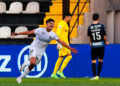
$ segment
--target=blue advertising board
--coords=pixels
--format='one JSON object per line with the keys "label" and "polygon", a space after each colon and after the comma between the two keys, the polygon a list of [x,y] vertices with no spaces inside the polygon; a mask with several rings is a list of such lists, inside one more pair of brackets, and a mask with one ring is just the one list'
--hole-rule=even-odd
{"label": "blue advertising board", "polygon": [[[21,73],[19,69],[20,69],[20,67],[24,61],[29,61],[29,45],[0,45],[0,77],[18,77]],[[91,63],[91,49],[89,45],[85,44],[80,44],[82,45],[70,45],[73,47],[77,49],[78,50],[78,54],[73,54],[72,52],[73,57],[72,59],[66,68],[65,67],[64,74],[68,77],[90,77],[92,76]],[[105,51],[105,53],[103,67],[101,75],[103,77],[120,77],[120,71],[119,67],[120,63],[120,54],[119,52],[120,46],[118,43],[117,45],[113,44],[115,45],[110,45],[106,46]],[[40,63],[32,70],[30,74],[25,77],[37,77],[35,78],[42,77],[50,77],[50,76],[53,71],[56,61],[58,57],[58,52],[56,49],[56,45],[48,45],[48,46],[45,53],[44,54]]]}

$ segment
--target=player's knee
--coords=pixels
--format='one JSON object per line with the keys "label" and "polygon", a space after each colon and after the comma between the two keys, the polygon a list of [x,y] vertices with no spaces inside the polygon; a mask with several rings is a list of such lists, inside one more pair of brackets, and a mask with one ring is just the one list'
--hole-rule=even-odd
{"label": "player's knee", "polygon": [[30,63],[31,65],[35,65],[36,63],[36,59],[37,58],[34,57],[30,58]]}
{"label": "player's knee", "polygon": [[99,59],[99,62],[103,62],[103,59]]}
{"label": "player's knee", "polygon": [[68,55],[67,58],[72,59],[72,55]]}
{"label": "player's knee", "polygon": [[96,60],[92,60],[92,63],[96,63]]}

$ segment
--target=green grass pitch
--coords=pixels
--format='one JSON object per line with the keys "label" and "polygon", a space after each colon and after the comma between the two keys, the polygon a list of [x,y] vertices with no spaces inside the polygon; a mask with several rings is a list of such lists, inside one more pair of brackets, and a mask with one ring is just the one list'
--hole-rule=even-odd
{"label": "green grass pitch", "polygon": [[59,79],[44,78],[24,78],[22,83],[20,84],[19,85],[16,81],[16,78],[0,78],[0,86],[120,86],[120,78],[100,78],[100,80],[97,80],[91,81],[90,78],[73,78]]}

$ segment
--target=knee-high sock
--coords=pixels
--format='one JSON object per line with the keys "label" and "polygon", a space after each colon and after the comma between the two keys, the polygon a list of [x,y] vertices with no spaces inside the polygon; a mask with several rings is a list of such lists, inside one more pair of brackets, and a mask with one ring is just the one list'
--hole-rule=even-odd
{"label": "knee-high sock", "polygon": [[60,66],[63,59],[63,57],[58,57],[57,61],[56,62],[55,67],[53,73],[53,75],[54,73],[55,75],[58,70]]}
{"label": "knee-high sock", "polygon": [[60,69],[60,72],[64,72],[63,71],[66,67],[69,62],[72,58],[71,54],[70,56],[67,56],[63,62]]}
{"label": "knee-high sock", "polygon": [[25,67],[30,65],[30,62],[29,61],[25,61],[22,65],[21,67],[24,68],[25,68]]}
{"label": "knee-high sock", "polygon": [[102,66],[103,62],[99,62],[98,65],[98,75],[99,77],[102,69]]}
{"label": "knee-high sock", "polygon": [[22,79],[27,75],[28,75],[30,71],[28,67],[19,77],[21,79]]}
{"label": "knee-high sock", "polygon": [[92,69],[93,75],[95,78],[96,74],[96,63],[92,63]]}

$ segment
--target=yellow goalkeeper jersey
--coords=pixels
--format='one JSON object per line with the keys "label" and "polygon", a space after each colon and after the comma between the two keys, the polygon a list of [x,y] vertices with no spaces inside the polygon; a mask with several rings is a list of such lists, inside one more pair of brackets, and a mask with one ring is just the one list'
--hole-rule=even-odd
{"label": "yellow goalkeeper jersey", "polygon": [[68,34],[69,28],[67,22],[66,23],[63,19],[62,21],[60,21],[57,27],[57,36],[63,41],[68,44],[69,44],[68,41]]}

